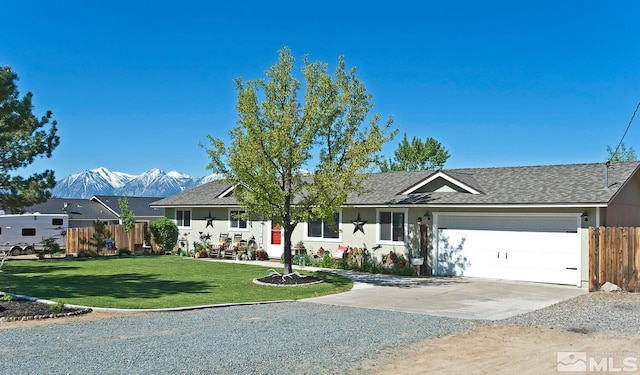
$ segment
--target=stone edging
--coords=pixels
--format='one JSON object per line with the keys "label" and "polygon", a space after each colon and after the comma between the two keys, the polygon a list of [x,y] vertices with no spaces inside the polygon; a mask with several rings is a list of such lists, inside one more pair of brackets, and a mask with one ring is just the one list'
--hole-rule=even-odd
{"label": "stone edging", "polygon": [[22,316],[14,317],[0,317],[0,322],[21,321],[39,320],[43,319],[52,318],[66,317],[84,314],[94,311],[90,308],[84,308],[82,309],[78,309],[73,311],[57,313],[46,314]]}
{"label": "stone edging", "polygon": [[257,279],[253,279],[253,283],[259,285],[269,286],[278,287],[297,287],[315,285],[324,282],[324,280],[320,280],[309,283],[297,284],[275,284],[262,282],[260,281],[256,278]]}

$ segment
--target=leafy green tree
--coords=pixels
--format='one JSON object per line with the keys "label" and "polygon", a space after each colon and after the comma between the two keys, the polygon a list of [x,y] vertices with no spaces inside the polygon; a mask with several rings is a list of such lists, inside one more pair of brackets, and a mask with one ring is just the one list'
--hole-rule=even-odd
{"label": "leafy green tree", "polygon": [[[55,176],[53,170],[46,170],[41,173],[35,173],[26,178],[16,175],[16,171],[33,163],[37,156],[50,158],[52,151],[59,145],[59,138],[57,134],[57,124],[55,120],[51,121],[52,117],[52,112],[48,110],[42,118],[37,118],[32,112],[32,93],[28,92],[20,99],[16,83],[18,76],[8,67],[0,67],[0,207],[9,212],[21,212],[24,207],[46,201],[51,195],[49,190],[55,186]],[[51,120],[50,125],[47,130],[47,125]]]}
{"label": "leafy green tree", "polygon": [[236,78],[238,125],[229,132],[230,143],[207,135],[212,147],[206,150],[212,162],[207,167],[224,175],[235,188],[234,196],[249,214],[261,215],[282,226],[284,233],[284,274],[292,273],[291,234],[298,223],[313,220],[326,220],[333,223],[334,214],[346,200],[348,194],[362,192],[362,183],[371,167],[380,159],[378,155],[383,144],[395,135],[391,116],[383,126],[379,126],[380,116],[376,114],[370,116],[368,126],[363,125],[372,107],[372,97],[357,77],[355,68],[347,69],[344,59],[340,55],[333,78],[328,72],[327,64],[310,61],[305,56],[301,69],[305,85],[303,94],[299,93],[301,82],[292,73],[295,63],[289,48],[279,50],[279,59],[266,73],[267,78],[246,81]]}
{"label": "leafy green tree", "polygon": [[125,233],[128,233],[133,227],[135,223],[135,217],[133,212],[130,208],[128,199],[125,195],[125,197],[118,198],[118,202],[120,210],[120,214],[121,220]]}
{"label": "leafy green tree", "polygon": [[394,153],[394,158],[379,163],[380,172],[401,171],[429,170],[442,169],[450,156],[449,153],[440,142],[433,138],[428,138],[423,142],[415,136],[409,143],[406,132],[403,139]]}
{"label": "leafy green tree", "polygon": [[617,151],[607,144],[607,161],[616,162],[632,161],[636,161],[637,159],[634,148],[629,146],[628,150],[626,146],[623,142],[619,144]]}
{"label": "leafy green tree", "polygon": [[163,247],[163,251],[172,251],[175,246],[177,242],[179,231],[174,221],[170,219],[166,218],[161,218],[156,220],[151,223],[150,228],[152,234],[155,242]]}

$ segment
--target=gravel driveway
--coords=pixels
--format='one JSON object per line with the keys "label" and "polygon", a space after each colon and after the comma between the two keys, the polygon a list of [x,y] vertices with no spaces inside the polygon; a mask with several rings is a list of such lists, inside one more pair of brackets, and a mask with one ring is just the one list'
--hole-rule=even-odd
{"label": "gravel driveway", "polygon": [[427,339],[465,330],[474,323],[468,321],[387,311],[294,302],[245,306],[178,312],[137,315],[108,319],[12,329],[0,331],[0,361],[3,373],[8,374],[296,374],[355,374],[364,372],[356,367],[363,360],[385,360],[385,352],[399,345],[408,345]]}
{"label": "gravel driveway", "polygon": [[367,374],[361,362],[385,364],[393,349],[483,325],[517,324],[523,326],[548,327],[586,334],[608,332],[620,337],[640,335],[640,295],[632,293],[607,293],[601,292],[582,295],[549,307],[501,321],[475,321],[390,311],[296,302],[231,307],[178,312],[132,315],[115,318],[0,330],[0,366],[5,374],[342,374]]}

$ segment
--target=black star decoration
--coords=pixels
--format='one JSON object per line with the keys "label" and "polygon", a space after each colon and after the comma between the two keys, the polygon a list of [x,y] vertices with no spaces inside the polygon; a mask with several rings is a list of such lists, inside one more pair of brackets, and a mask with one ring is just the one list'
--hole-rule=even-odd
{"label": "black star decoration", "polygon": [[368,222],[365,220],[361,220],[361,217],[359,212],[356,220],[355,220],[351,222],[355,225],[353,233],[357,233],[355,232],[360,231],[364,234],[364,230],[363,226]]}
{"label": "black star decoration", "polygon": [[212,217],[210,211],[209,214],[206,218],[205,216],[206,222],[207,220],[205,228],[209,227],[210,225],[213,229],[213,221],[215,218],[216,217]]}

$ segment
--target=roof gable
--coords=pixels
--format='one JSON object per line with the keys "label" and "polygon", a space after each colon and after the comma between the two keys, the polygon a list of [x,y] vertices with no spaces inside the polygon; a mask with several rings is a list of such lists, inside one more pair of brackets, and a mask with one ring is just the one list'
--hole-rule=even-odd
{"label": "roof gable", "polygon": [[150,207],[150,204],[162,198],[160,197],[145,197],[105,195],[94,195],[91,200],[99,203],[119,217],[121,214],[119,199],[127,197],[129,208],[134,214],[137,217],[164,217],[164,209],[156,207]]}
{"label": "roof gable", "polygon": [[437,171],[429,176],[410,187],[400,194],[405,195],[415,193],[453,192],[476,194],[482,193],[468,184],[443,171]]}

